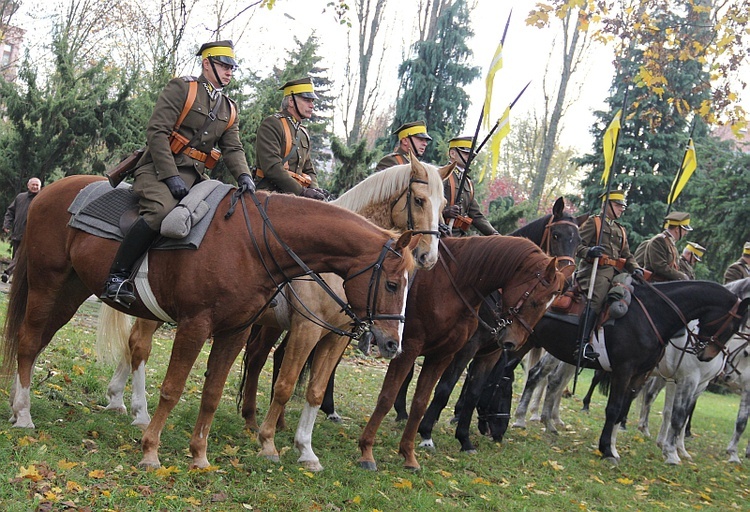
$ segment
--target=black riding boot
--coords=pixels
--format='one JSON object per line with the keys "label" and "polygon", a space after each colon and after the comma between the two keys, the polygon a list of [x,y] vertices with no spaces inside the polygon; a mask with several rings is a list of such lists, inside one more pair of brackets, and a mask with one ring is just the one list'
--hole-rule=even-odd
{"label": "black riding boot", "polygon": [[117,252],[113,263],[110,269],[110,274],[105,285],[105,289],[100,298],[114,301],[126,307],[130,306],[136,299],[134,288],[130,278],[135,264],[142,254],[146,252],[159,233],[151,229],[143,218],[139,217],[132,225],[126,234]]}
{"label": "black riding boot", "polygon": [[581,340],[583,352],[581,356],[585,359],[594,361],[599,357],[599,353],[595,352],[590,340],[591,338],[592,332],[599,315],[590,311],[588,317],[581,320],[583,323],[580,327],[580,334],[583,334],[577,339]]}

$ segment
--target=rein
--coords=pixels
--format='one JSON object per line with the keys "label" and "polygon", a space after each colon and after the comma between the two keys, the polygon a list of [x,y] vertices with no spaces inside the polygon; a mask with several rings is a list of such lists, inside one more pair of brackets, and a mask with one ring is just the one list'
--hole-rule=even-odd
{"label": "rein", "polygon": [[391,211],[406,193],[406,203],[405,208],[407,208],[407,228],[413,232],[413,234],[429,234],[440,238],[440,232],[431,230],[414,230],[413,212],[412,207],[413,203],[412,196],[412,184],[415,183],[430,185],[427,181],[415,178],[411,178],[408,185],[391,204]]}
{"label": "rein", "polygon": [[[341,311],[352,319],[354,327],[352,331],[345,331],[320,319],[315,316],[316,323],[339,335],[357,339],[372,325],[375,320],[386,319],[397,319],[403,323],[405,320],[403,315],[373,315],[370,301],[373,297],[377,300],[377,289],[373,294],[372,285],[380,282],[380,278],[382,271],[382,263],[389,251],[399,256],[402,256],[391,247],[393,240],[389,239],[384,245],[377,261],[343,280],[345,281],[372,269],[373,273],[368,291],[367,316],[365,320],[360,319],[352,309],[349,304],[343,301],[317,273],[308,267],[280,237],[274,228],[266,211],[254,193],[250,195],[263,220],[263,236],[266,247],[270,251],[268,243],[267,231],[271,233],[284,250],[303,271],[304,275],[309,277],[314,281],[341,307]],[[234,213],[237,201],[241,202],[245,224],[253,244],[268,275],[275,284],[277,291],[281,291],[284,284],[293,280],[285,275],[276,261],[273,262],[285,278],[285,282],[277,283],[262,254],[251,225],[247,207],[242,189],[238,189],[231,197],[230,207],[224,218],[228,218]],[[247,322],[243,323],[237,330],[238,332],[254,324],[265,309],[265,306]],[[271,194],[266,199],[266,206],[270,200]],[[308,319],[313,320],[306,315]]]}

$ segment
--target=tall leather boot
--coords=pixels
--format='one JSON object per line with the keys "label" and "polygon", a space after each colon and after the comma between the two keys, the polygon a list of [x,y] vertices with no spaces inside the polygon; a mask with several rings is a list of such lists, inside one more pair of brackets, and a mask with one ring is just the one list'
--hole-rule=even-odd
{"label": "tall leather boot", "polygon": [[127,232],[117,252],[113,263],[110,269],[110,274],[105,284],[104,292],[100,295],[100,299],[109,299],[128,308],[136,299],[134,288],[130,278],[135,264],[142,254],[146,252],[159,233],[151,229],[143,218],[139,216]]}
{"label": "tall leather boot", "polygon": [[578,339],[581,340],[582,346],[582,356],[585,359],[594,361],[599,357],[599,353],[596,352],[591,344],[591,338],[592,332],[598,318],[598,314],[590,310],[588,317],[581,319],[582,324],[579,325],[579,335]]}

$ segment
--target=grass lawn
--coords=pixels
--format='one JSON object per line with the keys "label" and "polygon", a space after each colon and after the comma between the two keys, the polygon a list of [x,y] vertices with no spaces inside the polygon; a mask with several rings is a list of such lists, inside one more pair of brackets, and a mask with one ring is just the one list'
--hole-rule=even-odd
{"label": "grass lawn", "polygon": [[[300,468],[292,441],[303,400],[294,398],[287,409],[290,428],[276,435],[282,463],[275,464],[257,456],[259,445],[235,410],[235,395],[239,381],[239,362],[230,377],[209,438],[210,470],[188,471],[188,442],[197,413],[209,345],[204,350],[188,382],[182,399],[171,415],[161,438],[161,470],[149,471],[138,469],[140,430],[130,425],[130,417],[104,411],[106,387],[113,370],[95,359],[93,352],[98,304],[88,301],[38,358],[33,381],[31,409],[35,430],[14,429],[9,425],[8,385],[0,389],[0,494],[0,510],[234,511],[427,510],[547,511],[698,510],[750,510],[749,464],[729,465],[724,451],[732,432],[739,402],[739,396],[706,394],[699,400],[688,445],[694,460],[675,467],[665,465],[659,448],[634,428],[636,412],[631,412],[631,426],[617,436],[621,462],[617,467],[601,460],[596,449],[603,420],[605,398],[596,392],[588,416],[578,412],[591,375],[584,371],[577,396],[564,400],[561,414],[567,425],[558,436],[547,435],[537,422],[525,430],[510,429],[501,445],[472,431],[479,453],[473,455],[461,454],[448,421],[458,390],[434,432],[436,452],[418,451],[422,471],[406,471],[397,450],[403,424],[396,424],[391,413],[379,430],[375,450],[379,472],[368,472],[357,467],[357,439],[373,409],[387,362],[358,356],[349,352],[337,375],[337,409],[345,419],[340,425],[325,421],[321,413],[312,442],[326,470],[313,474]],[[159,330],[148,370],[149,409],[153,413],[169,356],[173,331],[168,328]],[[267,408],[271,372],[266,368],[261,379],[261,418]],[[652,411],[651,432],[659,431],[661,397]],[[0,310],[4,316],[8,295],[0,293]],[[517,378],[516,399],[522,390]]]}

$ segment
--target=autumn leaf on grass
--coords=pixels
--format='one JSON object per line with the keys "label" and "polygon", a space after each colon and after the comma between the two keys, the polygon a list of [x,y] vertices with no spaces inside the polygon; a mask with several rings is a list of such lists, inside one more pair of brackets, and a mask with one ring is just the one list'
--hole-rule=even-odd
{"label": "autumn leaf on grass", "polygon": [[193,505],[201,505],[202,501],[198,499],[193,497],[187,497],[189,498],[185,498],[184,501]]}
{"label": "autumn leaf on grass", "polygon": [[228,445],[225,445],[222,451],[223,456],[224,455],[231,456],[237,455],[239,451],[239,446],[233,446],[226,444]]}
{"label": "autumn leaf on grass", "polygon": [[486,486],[492,485],[491,482],[483,478],[479,477],[478,477],[473,480],[472,481],[473,484],[477,484],[488,485]]}
{"label": "autumn leaf on grass", "polygon": [[698,495],[700,499],[706,502],[711,502],[712,500],[712,498],[708,495],[704,493],[699,493]]}
{"label": "autumn leaf on grass", "polygon": [[597,476],[596,475],[592,475],[590,478],[590,479],[595,481],[601,484],[604,484],[605,482]]}
{"label": "autumn leaf on grass", "polygon": [[93,470],[88,473],[89,478],[100,479],[105,478],[106,474],[104,470]]}
{"label": "autumn leaf on grass", "polygon": [[631,485],[635,482],[631,479],[622,477],[615,480],[622,485]]}
{"label": "autumn leaf on grass", "polygon": [[58,461],[58,468],[59,468],[63,470],[69,470],[79,465],[78,463],[74,462],[70,462],[64,459]]}
{"label": "autumn leaf on grass", "polygon": [[204,468],[193,468],[188,471],[192,473],[194,472],[203,473],[205,473],[214,472],[219,471],[220,467],[215,465],[210,465]]}
{"label": "autumn leaf on grass", "polygon": [[452,475],[450,472],[442,470],[439,470],[438,473],[445,478],[449,478],[453,476]]}
{"label": "autumn leaf on grass", "polygon": [[22,466],[20,468],[19,474],[16,475],[16,478],[24,478],[29,479],[35,482],[37,482],[43,479],[42,475],[38,471],[34,465],[31,465],[27,468]]}
{"label": "autumn leaf on grass", "polygon": [[32,437],[28,436],[24,436],[18,440],[18,445],[21,447],[26,447],[38,442],[38,440]]}
{"label": "autumn leaf on grass", "polygon": [[155,470],[155,474],[160,477],[164,478],[169,476],[173,474],[179,473],[181,471],[175,466],[170,466],[168,467],[161,467]]}
{"label": "autumn leaf on grass", "polygon": [[564,470],[564,466],[563,466],[556,461],[552,460],[549,460],[542,464],[549,465],[553,470],[558,471]]}
{"label": "autumn leaf on grass", "polygon": [[74,481],[67,481],[66,484],[66,488],[67,492],[77,493],[82,491],[83,489],[81,485]]}
{"label": "autumn leaf on grass", "polygon": [[407,489],[412,489],[413,485],[411,481],[406,479],[401,478],[397,478],[398,481],[394,483],[394,487],[396,488]]}
{"label": "autumn leaf on grass", "polygon": [[73,365],[72,370],[72,372],[76,375],[82,375],[85,373],[85,369],[81,366],[77,365]]}

